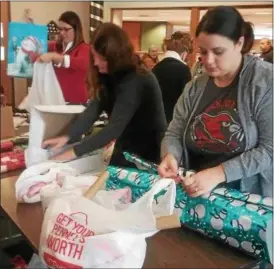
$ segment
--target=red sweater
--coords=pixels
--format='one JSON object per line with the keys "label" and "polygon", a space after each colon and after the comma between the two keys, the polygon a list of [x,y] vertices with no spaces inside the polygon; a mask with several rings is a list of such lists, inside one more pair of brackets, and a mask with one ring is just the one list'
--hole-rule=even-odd
{"label": "red sweater", "polygon": [[[89,64],[89,54],[90,52],[89,45],[85,43],[82,43],[73,50],[66,55],[70,55],[70,68],[60,67],[54,67],[57,78],[60,84],[60,86],[63,92],[64,98],[66,102],[75,103],[86,103],[88,96],[86,84],[86,80]],[[48,51],[56,51],[56,42],[48,42]]]}

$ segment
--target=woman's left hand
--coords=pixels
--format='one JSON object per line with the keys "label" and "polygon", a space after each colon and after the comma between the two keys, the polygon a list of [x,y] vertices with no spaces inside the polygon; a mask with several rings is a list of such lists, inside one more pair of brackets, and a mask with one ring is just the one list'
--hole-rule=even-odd
{"label": "woman's left hand", "polygon": [[51,52],[49,53],[45,53],[39,56],[37,60],[39,62],[44,63],[48,63],[52,61],[52,58],[53,56]]}
{"label": "woman's left hand", "polygon": [[62,161],[69,161],[75,158],[76,156],[73,148],[71,149],[69,149],[60,154],[57,155],[51,158],[51,160]]}
{"label": "woman's left hand", "polygon": [[213,189],[219,184],[226,181],[225,174],[222,165],[220,165],[215,167],[203,170],[195,174],[194,174],[190,177],[185,178],[183,182],[182,183],[184,189],[185,189],[189,196],[193,197],[197,197],[207,193],[211,191]]}

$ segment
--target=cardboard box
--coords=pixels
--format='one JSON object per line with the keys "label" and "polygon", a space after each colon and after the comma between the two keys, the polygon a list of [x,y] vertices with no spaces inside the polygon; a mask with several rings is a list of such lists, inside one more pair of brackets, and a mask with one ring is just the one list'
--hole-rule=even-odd
{"label": "cardboard box", "polygon": [[[66,134],[69,127],[78,115],[84,111],[85,107],[80,105],[63,105],[53,106],[39,105],[32,108],[30,118],[29,141],[29,146],[25,153],[25,161],[27,167],[46,161],[52,156],[53,156],[52,151],[42,148],[41,146],[44,140]],[[93,171],[97,173],[104,169],[102,154],[102,149],[71,161],[67,162],[70,166],[77,170],[81,174]],[[66,146],[58,152],[60,152],[72,146]]]}
{"label": "cardboard box", "polygon": [[11,138],[16,136],[14,125],[13,116],[13,112],[12,107],[8,106],[4,106],[6,107],[1,107],[1,140]]}
{"label": "cardboard box", "polygon": [[28,94],[27,85],[27,79],[23,78],[15,78],[13,79],[14,83],[14,94],[15,98],[14,103],[15,101],[15,107],[18,108],[21,103],[27,95]]}
{"label": "cardboard box", "polygon": [[95,175],[99,174],[106,169],[105,165],[104,164],[102,156],[102,151],[104,150],[98,150],[100,151],[93,152],[89,154],[71,161],[67,162],[68,165],[76,170],[81,174],[90,174]]}
{"label": "cardboard box", "polygon": [[38,105],[31,109],[30,120],[29,141],[29,145],[35,147],[40,148],[44,140],[55,137],[61,135],[66,134],[66,131],[70,125],[76,117],[78,115],[84,111],[85,107],[80,105],[60,105],[52,106],[42,105]]}
{"label": "cardboard box", "polygon": [[40,163],[49,159],[50,155],[49,151],[42,148],[42,144],[44,140],[65,134],[66,134],[66,131],[77,115],[81,113],[85,108],[84,106],[53,106],[39,105],[32,108],[30,115],[29,142],[28,148],[25,153],[26,165],[27,167],[36,164]]}

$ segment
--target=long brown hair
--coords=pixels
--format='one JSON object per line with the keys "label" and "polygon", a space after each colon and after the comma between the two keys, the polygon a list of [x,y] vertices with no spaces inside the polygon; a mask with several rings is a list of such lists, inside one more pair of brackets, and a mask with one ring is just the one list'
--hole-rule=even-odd
{"label": "long brown hair", "polygon": [[193,51],[193,47],[191,38],[189,34],[179,31],[177,31],[173,33],[170,38],[165,38],[163,44],[163,50],[169,50],[176,51],[177,53],[181,55],[183,52],[192,53]]}
{"label": "long brown hair", "polygon": [[[83,29],[81,21],[79,17],[75,12],[71,11],[67,11],[63,13],[62,13],[60,17],[59,16],[59,21],[61,21],[68,24],[73,28],[75,35],[72,47],[67,51],[67,53],[71,51],[77,47],[80,44],[84,42],[83,31]],[[62,47],[62,41],[60,40],[57,44],[57,48],[58,52],[62,52],[63,48]]]}
{"label": "long brown hair", "polygon": [[[134,70],[138,72],[142,68],[138,65],[134,51],[133,46],[127,34],[123,29],[116,25],[112,23],[103,23],[97,27],[95,31],[92,36],[91,45],[96,52],[106,59],[108,66],[108,74],[115,77],[116,74],[121,71]],[[98,97],[98,94],[102,86],[99,79],[99,73],[97,68],[94,64],[94,61],[92,53],[90,53],[90,74],[92,97]]]}

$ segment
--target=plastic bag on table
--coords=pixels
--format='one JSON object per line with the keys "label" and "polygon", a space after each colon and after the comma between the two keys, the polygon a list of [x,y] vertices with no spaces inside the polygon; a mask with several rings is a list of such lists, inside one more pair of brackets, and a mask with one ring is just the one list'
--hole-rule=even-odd
{"label": "plastic bag on table", "polygon": [[[39,253],[41,258],[49,267],[61,268],[141,268],[143,264],[146,252],[146,243],[145,238],[157,233],[156,218],[173,214],[175,198],[175,184],[173,180],[166,179],[158,182],[152,186],[151,190],[144,195],[134,203],[130,204],[125,210],[115,210],[107,208],[84,197],[77,198],[69,197],[54,200],[47,209],[44,219],[40,241],[40,249]],[[154,196],[165,189],[165,207],[154,211],[152,207]]]}
{"label": "plastic bag on table", "polygon": [[43,263],[41,259],[37,254],[33,254],[33,255],[27,267],[27,269],[48,269],[48,267]]}

